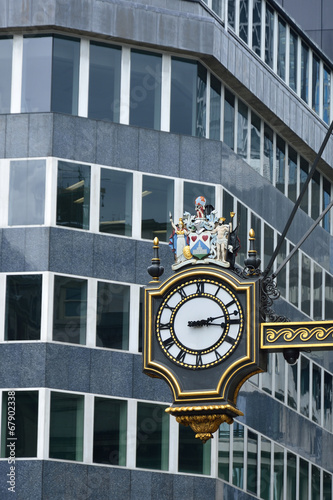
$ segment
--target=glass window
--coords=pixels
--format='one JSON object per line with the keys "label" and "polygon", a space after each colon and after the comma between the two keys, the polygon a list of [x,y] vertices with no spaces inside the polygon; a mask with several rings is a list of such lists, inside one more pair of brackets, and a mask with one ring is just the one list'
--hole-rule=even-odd
{"label": "glass window", "polygon": [[[304,158],[300,157],[300,192],[301,192],[308,176],[309,171],[309,167],[308,163]],[[307,189],[303,197],[301,202],[300,207],[303,210],[308,214],[308,189]]]}
{"label": "glass window", "polygon": [[270,394],[272,393],[272,368],[273,368],[272,364],[272,360],[273,356],[269,355],[267,358],[267,371],[261,374],[262,382],[262,390]]}
{"label": "glass window", "polygon": [[312,420],[320,424],[321,420],[321,368],[317,365],[313,363],[313,367],[312,390]]}
{"label": "glass window", "polygon": [[258,435],[250,430],[248,431],[247,450],[247,491],[251,492],[255,494],[257,493],[257,465],[258,443]]}
{"label": "glass window", "polygon": [[276,362],[275,363],[275,397],[279,400],[283,402],[284,402],[284,398],[285,368],[285,364],[286,364],[282,353],[276,353],[275,358]]}
{"label": "glass window", "polygon": [[230,452],[230,425],[225,422],[220,425],[219,430],[218,465],[218,477],[223,480],[229,482],[229,474]]}
{"label": "glass window", "polygon": [[127,402],[120,400],[99,397],[95,397],[94,418],[93,456],[93,462],[112,465],[126,466],[126,440],[127,418]]}
{"label": "glass window", "polygon": [[161,89],[162,67],[162,56],[158,54],[140,51],[132,49],[131,54],[131,66],[130,89],[130,125],[151,128],[156,130],[160,130],[161,104]]}
{"label": "glass window", "polygon": [[52,87],[51,108],[53,112],[58,112],[76,115],[78,111],[78,98],[79,76],[80,41],[76,39],[71,39],[62,37],[54,36],[53,41],[52,81]]}
{"label": "glass window", "polygon": [[40,340],[41,316],[42,284],[42,275],[8,275],[6,287],[6,308],[5,331],[5,340],[13,341],[16,340]]}
{"label": "glass window", "polygon": [[120,88],[121,48],[98,43],[90,42],[89,77],[89,90],[88,113],[88,118],[106,120],[118,123],[120,110]]}
{"label": "glass window", "polygon": [[289,452],[287,452],[287,493],[286,498],[291,499],[295,499],[296,497],[296,457],[293,453]]}
{"label": "glass window", "polygon": [[331,500],[332,490],[332,475],[325,471],[323,471],[323,500]]}
{"label": "glass window", "polygon": [[229,90],[225,88],[224,114],[224,136],[223,141],[232,149],[234,149],[234,134],[235,112],[234,108],[235,104],[235,97]]}
{"label": "glass window", "polygon": [[279,16],[278,21],[278,44],[277,67],[277,74],[284,80],[285,80],[285,76],[286,54],[286,24]]}
{"label": "glass window", "polygon": [[247,217],[248,209],[241,203],[237,201],[237,221],[239,221],[238,228],[238,236],[243,245],[238,249],[237,259],[238,263],[242,266],[244,265],[244,260],[247,256],[247,246],[249,230],[247,224]]}
{"label": "glass window", "polygon": [[265,35],[265,62],[273,69],[273,61],[274,39],[274,12],[272,8],[266,3],[266,12]]}
{"label": "glass window", "polygon": [[284,452],[283,448],[274,443],[274,479],[273,500],[283,500],[283,492],[284,460]]}
{"label": "glass window", "polygon": [[303,415],[309,417],[309,374],[310,364],[308,359],[303,356],[301,358],[301,383],[300,406],[300,410]]}
{"label": "glass window", "polygon": [[286,161],[285,152],[285,141],[281,137],[277,136],[276,143],[276,188],[284,194],[285,190],[285,165]]}
{"label": "glass window", "polygon": [[169,417],[165,412],[164,406],[138,402],[137,411],[137,437],[136,460],[136,467],[161,470],[168,470],[169,439]]}
{"label": "glass window", "polygon": [[[323,178],[323,209],[324,211],[329,204],[330,204],[331,200],[331,185],[329,181],[324,177]],[[323,226],[326,231],[330,232],[330,210],[324,217],[322,222]]]}
{"label": "glass window", "polygon": [[132,202],[133,180],[133,174],[131,173],[102,168],[101,171],[100,206],[100,231],[107,233],[128,236],[132,236]]}
{"label": "glass window", "polygon": [[287,368],[288,376],[287,381],[288,387],[287,402],[290,407],[296,410],[297,408],[297,383],[298,375],[297,364],[293,365],[287,364]]}
{"label": "glass window", "polygon": [[233,485],[243,489],[244,479],[244,426],[238,422],[234,421],[233,426],[233,460],[232,481]]}
{"label": "glass window", "polygon": [[260,256],[261,254],[261,219],[255,215],[256,214],[251,213],[251,227],[254,231],[255,235],[255,238],[254,247],[257,252],[257,255]]}
{"label": "glass window", "polygon": [[[287,287],[286,288],[287,278],[287,273],[286,268],[287,270],[286,264],[281,270],[278,275],[277,278],[277,282],[278,288],[280,292],[283,297],[286,297],[286,293]],[[286,257],[286,240],[284,240],[282,244],[276,260],[277,264],[278,268],[282,263]],[[279,239],[281,235],[278,235],[278,239]]]}
{"label": "glass window", "polygon": [[324,64],[323,77],[323,117],[324,121],[328,124],[330,123],[330,109],[331,77],[331,72],[329,68],[325,65]]}
{"label": "glass window", "polygon": [[288,195],[289,199],[295,203],[297,198],[297,154],[295,150],[290,146],[288,148]]}
{"label": "glass window", "polygon": [[323,397],[324,403],[324,427],[332,433],[332,425],[333,421],[332,414],[332,394],[333,388],[332,375],[324,370],[324,389],[323,393],[324,399]]}
{"label": "glass window", "polygon": [[[14,458],[37,457],[37,440],[38,418],[38,391],[11,391],[7,392],[3,392],[2,397],[1,448],[1,458],[16,457]],[[15,423],[14,430],[10,427],[10,423]],[[15,446],[11,445],[14,440],[15,437]]]}
{"label": "glass window", "polygon": [[301,98],[306,102],[308,102],[308,94],[309,72],[309,50],[307,46],[302,42],[301,47]]}
{"label": "glass window", "polygon": [[171,99],[170,122],[170,132],[174,133],[205,137],[206,133],[206,90],[207,70],[199,62],[191,61],[173,57],[171,71]]}
{"label": "glass window", "polygon": [[317,57],[313,52],[312,69],[312,108],[318,115],[319,113],[319,104],[320,84],[320,62],[319,57]]}
{"label": "glass window", "polygon": [[2,38],[0,40],[0,113],[10,113],[11,93],[11,87],[12,65],[12,52],[13,42],[11,38],[6,39]]}
{"label": "glass window", "polygon": [[51,392],[50,430],[49,458],[78,461],[83,461],[83,441],[84,407],[84,396],[65,393]]}
{"label": "glass window", "polygon": [[142,352],[143,350],[143,341],[144,321],[144,288],[140,286],[140,299],[139,312],[139,316],[138,341],[138,352]]}
{"label": "glass window", "polygon": [[179,424],[179,442],[178,465],[178,471],[195,474],[203,474],[210,475],[210,468],[211,446],[210,440],[204,445],[199,439],[195,438],[195,434],[191,428]]}
{"label": "glass window", "polygon": [[31,225],[44,223],[45,189],[45,178],[46,172],[44,160],[26,160],[22,161],[11,161],[10,166],[9,206],[8,225]]}
{"label": "glass window", "polygon": [[299,467],[300,467],[299,488],[299,497],[303,500],[308,500],[308,492],[309,470],[309,465],[307,461],[301,458],[300,459],[300,463]]}
{"label": "glass window", "polygon": [[325,310],[324,317],[326,320],[333,319],[333,277],[327,273],[325,271]]}
{"label": "glass window", "polygon": [[311,261],[306,255],[302,254],[302,260],[301,264],[302,266],[301,278],[302,282],[301,291],[301,308],[304,313],[310,316],[311,296]]}
{"label": "glass window", "polygon": [[248,21],[249,17],[248,8],[249,10],[248,0],[240,0],[239,3],[239,35],[242,40],[246,43],[248,43]]}
{"label": "glass window", "polygon": [[[289,301],[296,307],[298,307],[298,302],[299,280],[299,251],[297,251],[289,261]],[[290,244],[290,251],[291,253],[294,247]]]}
{"label": "glass window", "polygon": [[49,36],[40,37],[25,37],[23,40],[23,57],[22,80],[21,112],[41,112],[50,111],[51,107],[51,92],[52,70],[52,46],[53,38]]}
{"label": "glass window", "polygon": [[157,236],[160,241],[167,241],[172,231],[169,214],[171,210],[173,213],[174,199],[174,182],[172,180],[144,175],[143,177],[142,200],[142,237],[148,239],[152,239]]}
{"label": "glass window", "polygon": [[298,51],[297,47],[298,45],[298,38],[296,33],[292,30],[290,30],[289,54],[289,85],[293,91],[297,92],[297,71]]}
{"label": "glass window", "polygon": [[313,316],[314,320],[323,320],[322,311],[322,302],[323,304],[322,297],[322,268],[315,263],[314,264],[313,271],[314,275],[313,296]]}
{"label": "glass window", "polygon": [[252,48],[257,55],[260,56],[261,54],[261,4],[261,0],[253,0],[253,20],[252,43]]}
{"label": "glass window", "polygon": [[56,275],[54,283],[54,304],[53,327],[53,340],[63,342],[79,344],[85,344],[86,334],[87,298],[87,280],[79,279]]}
{"label": "glass window", "polygon": [[312,464],[311,469],[312,467],[312,472],[311,491],[311,500],[321,500],[320,493],[320,469]]}
{"label": "glass window", "polygon": [[251,139],[250,158],[250,162],[251,167],[255,169],[259,173],[261,173],[261,162],[260,158],[261,150],[261,120],[252,110],[251,115]]}
{"label": "glass window", "polygon": [[129,320],[130,298],[130,286],[112,283],[99,282],[97,294],[97,312],[96,345],[102,347],[128,350],[129,334]]}
{"label": "glass window", "polygon": [[206,208],[213,207],[215,207],[215,187],[213,186],[184,181],[184,212],[186,211],[191,214],[195,213],[195,199],[199,196],[203,196],[206,200]]}
{"label": "glass window", "polygon": [[234,209],[234,197],[224,190],[223,193],[223,211],[222,209],[223,216],[227,217]]}
{"label": "glass window", "polygon": [[59,161],[58,166],[57,201],[57,225],[77,228],[82,229],[89,229],[90,197],[90,166]]}
{"label": "glass window", "polygon": [[260,481],[260,497],[264,500],[270,500],[270,479],[271,473],[270,475],[271,463],[271,442],[263,437],[261,437],[261,453],[260,466],[261,470]]}
{"label": "glass window", "polygon": [[235,29],[235,0],[228,0],[228,25],[234,29]]}
{"label": "glass window", "polygon": [[247,154],[248,132],[248,107],[240,100],[238,100],[238,105],[237,128],[237,154],[243,158],[247,159]]}
{"label": "glass window", "polygon": [[221,83],[215,76],[211,74],[210,95],[210,125],[209,138],[215,140],[220,140],[221,126]]}
{"label": "glass window", "polygon": [[266,123],[264,126],[264,148],[263,171],[263,176],[267,178],[272,184],[273,180],[273,131]]}
{"label": "glass window", "polygon": [[264,259],[263,266],[265,270],[267,266],[268,265],[273,253],[274,249],[274,232],[272,228],[265,223],[264,224]]}
{"label": "glass window", "polygon": [[320,175],[318,171],[316,171],[313,176],[311,180],[312,197],[311,204],[311,217],[315,220],[319,217],[320,211]]}
{"label": "glass window", "polygon": [[212,0],[212,9],[219,17],[223,19],[224,16],[224,12],[222,12],[223,2],[223,0]]}

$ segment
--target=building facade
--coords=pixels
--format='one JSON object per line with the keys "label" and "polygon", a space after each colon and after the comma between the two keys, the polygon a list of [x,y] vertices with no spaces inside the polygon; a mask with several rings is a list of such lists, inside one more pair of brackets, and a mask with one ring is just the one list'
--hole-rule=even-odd
{"label": "building facade", "polygon": [[[200,194],[224,216],[234,211],[240,223],[241,248],[236,259],[241,266],[246,255],[250,227],[255,231],[257,249],[265,269],[333,117],[332,62],[280,6],[272,0],[68,0],[22,1],[0,0],[0,373],[1,452],[0,497],[22,500],[195,499],[331,500],[333,496],[333,413],[332,408],[333,356],[330,352],[302,353],[296,366],[287,365],[282,354],[269,354],[268,372],[247,380],[239,394],[238,407],[245,414],[231,426],[223,424],[215,438],[203,446],[188,428],[181,427],[163,411],[172,401],[167,384],[142,374],[142,289],[148,282],[153,238],[158,235],[165,276],[170,276],[173,257],[168,245],[171,229],[169,212],[177,219],[186,211],[194,213],[194,199]],[[292,320],[333,319],[332,217],[328,213],[276,279],[281,295],[273,308]],[[331,201],[333,142],[330,138],[276,262],[278,266]]]}

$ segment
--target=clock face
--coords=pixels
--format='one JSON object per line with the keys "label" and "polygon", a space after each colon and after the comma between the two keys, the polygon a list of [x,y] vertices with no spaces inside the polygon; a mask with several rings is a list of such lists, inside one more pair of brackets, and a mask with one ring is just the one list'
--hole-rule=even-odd
{"label": "clock face", "polygon": [[173,289],[164,299],[158,311],[157,316],[156,332],[159,343],[165,355],[182,367],[193,369],[199,369],[208,368],[221,362],[234,351],[240,340],[243,329],[244,319],[242,308],[235,294],[225,285],[220,282],[209,279],[201,278],[187,281]]}

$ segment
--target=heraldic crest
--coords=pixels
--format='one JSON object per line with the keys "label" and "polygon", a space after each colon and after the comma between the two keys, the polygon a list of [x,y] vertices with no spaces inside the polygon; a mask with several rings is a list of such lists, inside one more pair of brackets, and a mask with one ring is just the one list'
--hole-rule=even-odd
{"label": "heraldic crest", "polygon": [[195,200],[195,207],[196,215],[192,215],[188,212],[184,212],[183,218],[179,218],[179,222],[175,224],[170,212],[170,220],[173,230],[169,245],[172,249],[175,255],[175,262],[172,267],[173,271],[189,264],[206,264],[213,263],[222,267],[229,268],[234,268],[237,252],[240,247],[240,243],[238,237],[238,225],[233,229],[233,224],[234,212],[230,212],[231,221],[228,224],[225,217],[217,218],[217,212],[212,205],[206,205],[206,199],[202,196],[198,196]]}

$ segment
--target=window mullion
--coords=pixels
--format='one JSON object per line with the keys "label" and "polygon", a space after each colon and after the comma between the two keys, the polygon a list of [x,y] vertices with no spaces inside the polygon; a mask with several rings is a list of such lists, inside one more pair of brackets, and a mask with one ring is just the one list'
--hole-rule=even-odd
{"label": "window mullion", "polygon": [[89,39],[81,38],[80,47],[80,53],[79,76],[79,88],[78,111],[78,115],[82,117],[88,117],[88,100],[89,78],[89,58],[90,44]]}
{"label": "window mullion", "polygon": [[22,82],[23,60],[23,35],[14,35],[13,40],[12,72],[11,89],[11,113],[21,113],[21,94]]}
{"label": "window mullion", "polygon": [[83,453],[83,460],[85,463],[92,464],[93,462],[93,452],[94,430],[94,395],[90,394],[86,394],[84,400],[84,422]]}
{"label": "window mullion", "polygon": [[122,47],[121,72],[120,98],[120,123],[127,125],[129,124],[130,98],[130,63],[131,55],[130,48],[126,47]]}
{"label": "window mullion", "polygon": [[161,95],[161,131],[170,132],[170,123],[171,85],[171,56],[166,54],[162,55],[162,72]]}

